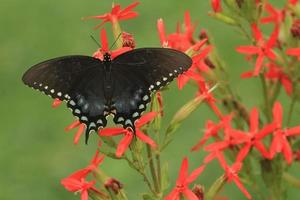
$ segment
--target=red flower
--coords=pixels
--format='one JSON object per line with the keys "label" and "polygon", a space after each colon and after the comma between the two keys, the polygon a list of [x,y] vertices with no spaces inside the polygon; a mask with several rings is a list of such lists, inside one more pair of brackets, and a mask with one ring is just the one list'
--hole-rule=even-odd
{"label": "red flower", "polygon": [[162,47],[167,47],[168,45],[168,40],[167,40],[165,31],[163,19],[158,19],[157,23],[157,27],[159,35],[160,41]]}
{"label": "red flower", "polygon": [[294,7],[298,2],[298,0],[289,0],[289,3],[293,5]]}
{"label": "red flower", "polygon": [[212,7],[214,12],[221,12],[222,10],[221,4],[221,0],[211,0],[211,7]]}
{"label": "red flower", "polygon": [[275,9],[270,3],[266,3],[265,6],[266,11],[270,14],[268,17],[265,17],[261,19],[261,23],[264,24],[269,23],[273,23],[277,26],[278,26],[284,21],[285,17],[285,11],[283,10]]}
{"label": "red flower", "polygon": [[177,31],[174,33],[167,35],[166,34],[163,21],[164,20],[160,19],[157,22],[157,27],[160,39],[161,45],[164,47],[168,47],[176,49],[183,52],[190,48],[195,42],[194,43],[193,37],[193,33],[195,29],[195,26],[191,23],[190,19],[190,15],[188,11],[186,12],[185,13],[185,22],[184,26],[185,28],[184,32],[181,32],[180,27],[181,26],[177,26]]}
{"label": "red flower", "polygon": [[96,51],[93,55],[93,57],[97,58],[101,60],[103,60],[103,57],[104,53],[108,53],[110,54],[112,59],[118,56],[119,55],[131,50],[133,49],[130,47],[123,47],[113,51],[109,51],[108,42],[106,33],[105,29],[102,29],[100,33],[100,36],[102,47]]}
{"label": "red flower", "polygon": [[211,93],[211,91],[209,89],[208,85],[203,81],[198,81],[198,86],[199,90],[196,95],[202,95],[205,99],[207,103],[219,118],[222,119],[223,117],[222,113],[221,112],[215,104],[216,100]]}
{"label": "red flower", "polygon": [[[264,73],[265,78],[270,80],[273,81],[280,81],[281,85],[283,86],[285,90],[288,95],[291,95],[293,91],[293,85],[292,81],[284,71],[282,67],[276,65],[275,63],[271,62],[265,65],[268,69],[268,71]],[[254,75],[252,71],[250,71],[241,74],[241,78],[249,78],[254,77]]]}
{"label": "red flower", "polygon": [[81,121],[78,120],[72,123],[72,124],[65,128],[65,132],[66,130],[67,132],[79,126],[77,133],[75,135],[74,140],[74,144],[78,144],[80,138],[84,131],[86,127],[85,124],[79,122]]}
{"label": "red flower", "polygon": [[241,148],[237,156],[236,161],[237,162],[241,162],[245,159],[249,152],[252,147],[256,148],[261,154],[264,158],[270,158],[269,152],[266,149],[264,145],[261,141],[261,140],[269,134],[271,134],[275,129],[275,127],[273,123],[265,126],[265,127],[260,130],[259,129],[259,114],[256,108],[253,108],[250,114],[249,128],[248,132],[239,131],[237,130],[232,130],[240,133],[238,134],[233,134],[233,137],[237,135],[240,137],[235,138],[236,140],[241,141],[245,144],[243,148]]}
{"label": "red flower", "polygon": [[128,47],[132,49],[134,49],[136,45],[135,42],[134,37],[133,39],[133,35],[130,34],[125,32],[122,32],[122,38],[123,44],[122,42],[122,47]]}
{"label": "red flower", "polygon": [[[100,136],[113,136],[117,135],[124,134],[124,135],[123,139],[119,142],[116,152],[116,157],[121,157],[124,153],[130,144],[134,136],[134,133],[130,130],[122,128],[105,128],[107,129],[100,130],[99,133]],[[146,124],[155,118],[158,113],[154,112],[149,112],[136,121],[135,125],[136,131],[136,136],[141,140],[148,144],[153,148],[156,148],[156,143],[149,137],[139,130],[139,128]]]}
{"label": "red flower", "polygon": [[159,91],[155,93],[157,94],[156,95],[159,106],[159,112],[160,116],[163,116],[164,115],[163,106],[163,99],[160,91]]}
{"label": "red flower", "polygon": [[196,179],[203,171],[205,167],[204,165],[201,166],[196,169],[189,175],[188,174],[188,159],[186,158],[184,158],[182,162],[181,167],[178,178],[177,179],[175,188],[165,197],[165,200],[179,200],[181,193],[186,199],[191,200],[198,200],[198,198],[188,187],[188,185]]}
{"label": "red flower", "polygon": [[119,21],[134,18],[138,16],[138,13],[131,10],[134,9],[138,4],[139,6],[139,2],[134,2],[136,3],[131,4],[122,10],[120,5],[118,4],[113,5],[110,13],[102,14],[104,15],[86,17],[83,19],[88,19],[92,18],[94,19],[98,19],[102,20],[102,23],[101,23],[94,28],[96,29],[100,27],[104,24],[108,22],[110,22],[113,24]]}
{"label": "red flower", "polygon": [[218,137],[217,135],[220,129],[225,128],[230,122],[232,118],[232,115],[227,115],[229,116],[224,116],[222,120],[217,124],[215,124],[211,121],[209,119],[206,123],[206,128],[204,134],[204,135],[198,143],[194,146],[193,146],[191,150],[194,151],[196,151],[200,149],[206,142],[210,137]]}
{"label": "red flower", "polygon": [[69,177],[62,180],[61,183],[68,191],[73,192],[80,192],[81,194],[81,200],[88,200],[88,191],[91,190],[95,191],[96,192],[101,195],[105,195],[103,193],[98,190],[93,186],[96,182],[97,181],[93,181],[87,182],[83,179],[80,179],[80,180],[70,177]]}
{"label": "red flower", "polygon": [[[181,90],[187,83],[190,79],[192,79],[196,81],[204,81],[204,79],[199,73],[199,71],[202,72],[207,72],[209,68],[205,63],[204,59],[205,59],[210,52],[212,48],[212,46],[210,45],[205,48],[198,54],[192,57],[193,64],[192,65],[189,70],[178,76],[177,81],[179,90]],[[207,39],[205,39],[197,43],[190,48],[188,49],[191,49],[196,52],[206,43]],[[198,67],[199,70],[197,70]]]}
{"label": "red flower", "polygon": [[236,48],[237,51],[244,54],[251,55],[257,54],[257,58],[253,75],[256,76],[260,73],[265,57],[269,58],[269,59],[273,60],[276,58],[276,54],[274,53],[273,49],[276,44],[279,32],[279,28],[277,27],[276,27],[268,41],[264,41],[262,34],[255,23],[254,25],[253,23],[252,28],[253,34],[256,41],[256,46],[241,46]]}
{"label": "red flower", "polygon": [[287,55],[294,56],[298,57],[298,60],[300,60],[300,48],[291,48],[287,50],[286,53]]}
{"label": "red flower", "polygon": [[243,141],[242,140],[238,140],[235,138],[242,138],[244,134],[236,131],[231,127],[230,123],[224,123],[224,128],[223,126],[224,133],[224,137],[222,141],[218,141],[208,145],[205,148],[204,146],[204,150],[210,152],[204,159],[204,163],[208,163],[217,157],[217,154],[221,151],[223,151],[228,148],[232,148],[237,145],[243,143]]}
{"label": "red flower", "polygon": [[293,85],[292,80],[287,76],[289,75],[285,74],[282,68],[283,67],[278,66],[274,63],[269,63],[266,65],[268,68],[268,72],[267,72],[263,75],[268,79],[281,81],[280,82],[288,95],[291,95],[293,90]]}
{"label": "red flower", "polygon": [[88,166],[82,169],[77,171],[68,177],[76,178],[74,179],[80,180],[84,178],[86,178],[87,175],[92,172],[96,169],[97,169],[99,165],[103,162],[105,156],[103,155],[97,150],[93,158]]}
{"label": "red flower", "polygon": [[210,68],[207,64],[205,59],[208,58],[208,54],[212,51],[213,47],[212,45],[209,45],[203,49],[200,53],[192,57],[193,63],[193,65],[196,65],[200,72],[208,72]]}
{"label": "red flower", "polygon": [[243,192],[247,199],[252,199],[251,195],[248,192],[241,182],[238,176],[238,172],[240,171],[242,167],[242,163],[241,162],[237,162],[232,165],[231,167],[229,166],[228,166],[222,153],[217,153],[217,157],[219,161],[220,164],[225,171],[225,174],[227,178],[228,183],[229,182],[233,181],[242,192]]}
{"label": "red flower", "polygon": [[293,154],[288,140],[287,137],[296,135],[300,135],[300,126],[295,127],[287,129],[288,128],[282,128],[282,117],[283,119],[282,113],[283,115],[282,107],[279,101],[274,104],[273,111],[273,122],[276,127],[270,149],[270,155],[272,159],[274,157],[276,153],[282,152],[288,164],[292,164],[291,163],[293,159]]}
{"label": "red flower", "polygon": [[190,79],[192,79],[196,81],[204,81],[204,80],[198,73],[194,72],[195,68],[195,67],[192,66],[190,69],[182,74],[181,74],[177,77],[177,81],[178,89],[180,90],[187,84]]}

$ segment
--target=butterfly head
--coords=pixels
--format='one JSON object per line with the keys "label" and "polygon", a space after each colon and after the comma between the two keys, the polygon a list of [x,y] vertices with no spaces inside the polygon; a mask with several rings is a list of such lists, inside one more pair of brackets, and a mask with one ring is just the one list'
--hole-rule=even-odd
{"label": "butterfly head", "polygon": [[105,54],[104,52],[103,58],[103,62],[111,62],[111,55],[110,54],[106,52]]}

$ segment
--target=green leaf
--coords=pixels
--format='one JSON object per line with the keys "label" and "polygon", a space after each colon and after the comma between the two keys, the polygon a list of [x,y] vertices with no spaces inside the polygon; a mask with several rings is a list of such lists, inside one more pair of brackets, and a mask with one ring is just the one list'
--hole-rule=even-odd
{"label": "green leaf", "polygon": [[149,194],[145,193],[147,194],[142,194],[142,196],[143,200],[156,200],[158,199],[152,196],[154,195]]}
{"label": "green leaf", "polygon": [[226,183],[226,177],[223,175],[217,179],[208,190],[208,191],[205,195],[205,199],[207,200],[211,200],[215,199],[215,198],[222,189]]}
{"label": "green leaf", "polygon": [[284,169],[283,166],[282,157],[280,156],[276,156],[272,161],[270,160],[262,160],[260,164],[261,164],[262,177],[265,184],[271,193],[272,199],[277,200],[285,199],[284,197],[285,193],[282,182],[283,182],[283,173]]}
{"label": "green leaf", "polygon": [[166,190],[169,186],[170,185],[169,172],[169,167],[168,162],[165,162],[162,167],[162,171],[161,174],[162,172],[161,177],[162,175],[161,180],[161,186],[162,192]]}
{"label": "green leaf", "polygon": [[210,17],[211,16],[216,19],[224,23],[235,26],[239,25],[239,24],[236,20],[229,16],[225,14],[221,13],[210,13]]}

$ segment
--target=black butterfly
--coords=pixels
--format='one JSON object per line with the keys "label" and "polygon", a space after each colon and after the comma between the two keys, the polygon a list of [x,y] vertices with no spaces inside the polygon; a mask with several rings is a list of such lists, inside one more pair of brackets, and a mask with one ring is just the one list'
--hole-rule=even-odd
{"label": "black butterfly", "polygon": [[111,61],[111,55],[105,52],[103,61],[92,57],[77,55],[60,57],[45,61],[30,68],[23,76],[22,80],[27,85],[43,92],[53,98],[57,98],[62,101],[66,101],[69,108],[71,108],[73,115],[79,118],[80,122],[86,124],[86,142],[91,130],[95,131],[106,126],[107,122],[106,117],[111,114],[114,116],[113,120],[115,124],[120,124],[125,128],[129,127],[135,132],[134,122],[140,118],[142,112],[146,110],[147,103],[151,100],[151,93],[158,90],[166,85],[179,75],[190,68],[192,61],[190,57],[183,53],[173,49],[161,48],[140,48],[121,54]]}

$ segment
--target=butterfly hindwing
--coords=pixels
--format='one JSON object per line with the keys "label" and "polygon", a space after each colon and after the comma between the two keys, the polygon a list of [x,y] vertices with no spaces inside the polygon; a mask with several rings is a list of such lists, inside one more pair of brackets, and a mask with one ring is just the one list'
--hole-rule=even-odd
{"label": "butterfly hindwing", "polygon": [[129,73],[125,71],[121,70],[113,70],[113,75],[115,82],[114,93],[113,91],[112,102],[113,102],[112,107],[115,111],[114,122],[117,124],[122,124],[124,128],[130,127],[135,131],[134,122],[140,118],[142,112],[146,110],[146,105],[150,102],[151,98],[150,96],[150,92],[147,87],[146,88],[142,80],[136,78],[134,73]]}
{"label": "butterfly hindwing", "polygon": [[142,112],[146,110],[146,105],[150,102],[150,98],[151,93],[165,86],[180,74],[188,70],[192,63],[192,59],[185,54],[176,50],[164,48],[140,48],[125,53],[115,58],[112,62],[113,76],[116,83],[115,91],[113,96],[113,100],[116,110],[116,114],[114,119],[115,123],[121,124],[125,127],[131,126],[130,127],[134,128],[134,123],[136,119],[140,118]]}
{"label": "butterfly hindwing", "polygon": [[55,58],[41,63],[34,66],[27,71],[22,78],[24,83],[29,86],[41,91],[53,98],[57,98],[66,101],[69,108],[71,108],[73,115],[79,118],[79,120],[87,126],[87,131],[96,130],[100,127],[104,127],[106,124],[105,112],[106,106],[106,100],[103,91],[103,73],[104,67],[102,61],[88,56],[66,56],[64,57]]}

